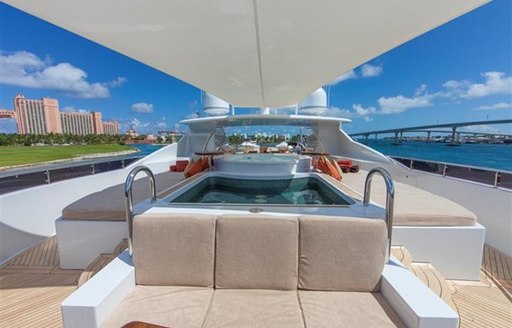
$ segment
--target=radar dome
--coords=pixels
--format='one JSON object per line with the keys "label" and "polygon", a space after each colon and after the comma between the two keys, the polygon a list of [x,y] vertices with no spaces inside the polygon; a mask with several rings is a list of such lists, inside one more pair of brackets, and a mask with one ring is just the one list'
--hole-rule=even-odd
{"label": "radar dome", "polygon": [[319,88],[310,95],[301,101],[298,105],[298,110],[299,114],[304,115],[313,115],[317,116],[325,114],[327,110],[326,106],[327,104],[327,96],[325,91],[323,88]]}
{"label": "radar dome", "polygon": [[215,116],[228,115],[230,107],[229,103],[217,97],[205,92],[203,96],[203,109],[204,113],[208,116]]}

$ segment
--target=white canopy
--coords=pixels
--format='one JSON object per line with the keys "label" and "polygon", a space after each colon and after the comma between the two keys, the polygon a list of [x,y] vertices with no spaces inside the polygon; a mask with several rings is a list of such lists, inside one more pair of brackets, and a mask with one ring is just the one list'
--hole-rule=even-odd
{"label": "white canopy", "polygon": [[213,94],[237,106],[246,107],[281,107],[295,104],[322,85],[361,64],[403,43],[483,4],[488,0],[296,0],[64,0],[2,0],[13,6],[151,66]]}

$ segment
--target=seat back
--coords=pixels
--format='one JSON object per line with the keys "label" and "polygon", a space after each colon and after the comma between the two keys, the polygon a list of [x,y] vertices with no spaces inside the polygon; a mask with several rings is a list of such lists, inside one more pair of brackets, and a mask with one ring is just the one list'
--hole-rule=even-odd
{"label": "seat back", "polygon": [[296,289],[334,291],[378,291],[387,251],[387,232],[385,222],[379,219],[323,216],[279,217],[257,214],[223,215],[218,217],[211,215],[179,214],[144,214],[136,216],[134,221],[133,252],[137,284],[146,285],[213,287],[231,289],[265,289],[292,290]]}
{"label": "seat back", "polygon": [[262,215],[247,214],[245,215],[223,215],[217,219],[216,246],[216,257],[215,282],[216,288],[247,289],[267,289],[290,290],[297,289],[298,243],[298,221],[296,217],[292,218],[274,217]]}
{"label": "seat back", "polygon": [[385,222],[379,219],[373,219],[325,216],[301,216],[299,220],[300,232],[299,243],[300,255],[298,288],[309,290],[340,291],[358,291],[363,292],[380,290],[380,279],[386,258],[387,248],[387,232]]}
{"label": "seat back", "polygon": [[216,217],[212,215],[180,214],[164,213],[166,214],[143,214],[135,216],[133,230],[133,258],[135,266],[136,283],[140,285],[159,285],[213,287],[214,281],[215,221]]}

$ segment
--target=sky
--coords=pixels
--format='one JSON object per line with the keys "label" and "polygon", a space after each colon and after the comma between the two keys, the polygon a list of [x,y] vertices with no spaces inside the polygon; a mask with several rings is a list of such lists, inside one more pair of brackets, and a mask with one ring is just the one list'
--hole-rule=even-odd
{"label": "sky", "polygon": [[[329,91],[328,116],[351,118],[352,122],[343,125],[343,129],[349,133],[431,124],[472,121],[512,119],[512,0],[495,0],[490,3],[456,19],[398,47],[341,76],[324,87]],[[29,99],[58,98],[61,111],[101,111],[105,120],[117,120],[121,125],[121,133],[132,127],[141,133],[155,133],[159,130],[173,130],[183,128],[177,123],[201,110],[200,90],[170,76],[0,2],[0,108],[11,110],[14,96],[21,92]],[[466,127],[466,131],[512,133],[512,124]],[[11,119],[0,119],[0,133],[16,133],[15,121]]]}

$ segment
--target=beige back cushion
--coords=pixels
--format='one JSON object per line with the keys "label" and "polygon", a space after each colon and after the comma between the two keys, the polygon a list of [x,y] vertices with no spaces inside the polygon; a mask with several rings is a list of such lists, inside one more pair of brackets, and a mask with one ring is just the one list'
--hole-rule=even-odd
{"label": "beige back cushion", "polygon": [[337,291],[378,291],[380,287],[380,278],[383,270],[387,249],[387,234],[385,222],[379,219],[369,219],[321,216],[302,216],[299,219],[300,235],[299,288],[310,290]]}
{"label": "beige back cushion", "polygon": [[144,214],[136,216],[134,220],[133,245],[133,256],[135,267],[136,283],[140,285],[159,285],[213,287],[214,267],[215,223],[216,216],[185,214]]}
{"label": "beige back cushion", "polygon": [[217,224],[215,284],[217,288],[246,289],[267,289],[290,290],[297,289],[298,243],[298,223],[297,218],[278,218],[260,215],[245,214],[247,215],[224,215],[218,218]]}

